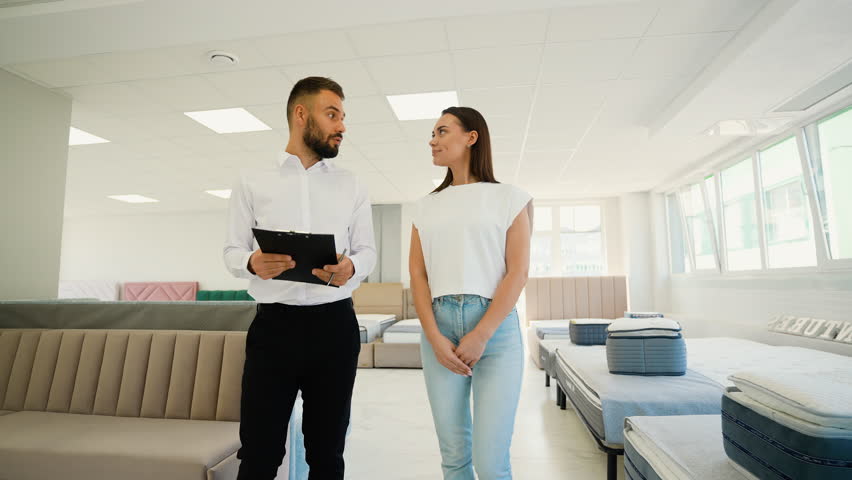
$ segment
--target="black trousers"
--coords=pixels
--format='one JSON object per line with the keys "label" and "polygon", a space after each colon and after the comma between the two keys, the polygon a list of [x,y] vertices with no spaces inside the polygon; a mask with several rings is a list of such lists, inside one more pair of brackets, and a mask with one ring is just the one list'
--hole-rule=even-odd
{"label": "black trousers", "polygon": [[237,456],[241,461],[238,480],[265,480],[274,478],[285,454],[285,444],[288,425],[298,391],[303,393],[303,431],[310,480],[343,479],[345,435],[349,424],[352,393],[360,348],[360,333],[351,298],[332,303],[314,306],[294,306],[279,304],[259,304],[257,314],[248,331],[246,342],[246,356],[242,382],[240,437],[241,445]]}

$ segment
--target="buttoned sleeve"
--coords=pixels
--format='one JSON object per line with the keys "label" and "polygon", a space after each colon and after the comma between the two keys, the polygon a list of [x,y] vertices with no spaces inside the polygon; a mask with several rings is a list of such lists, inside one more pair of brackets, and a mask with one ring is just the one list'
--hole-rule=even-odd
{"label": "buttoned sleeve", "polygon": [[245,183],[244,176],[241,174],[233,186],[229,204],[228,227],[223,251],[224,261],[227,268],[232,275],[239,278],[251,279],[257,277],[248,270],[248,262],[253,252],[253,234],[251,228],[255,226],[250,196],[250,192]]}
{"label": "buttoned sleeve", "polygon": [[349,228],[350,244],[351,252],[349,257],[355,268],[354,280],[361,281],[365,280],[376,266],[377,257],[372,218],[372,207],[365,186],[356,179],[356,199],[352,217]]}

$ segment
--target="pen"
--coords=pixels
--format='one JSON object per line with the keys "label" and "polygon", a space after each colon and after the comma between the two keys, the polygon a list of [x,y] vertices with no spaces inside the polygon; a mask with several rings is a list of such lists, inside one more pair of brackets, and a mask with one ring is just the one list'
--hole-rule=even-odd
{"label": "pen", "polygon": [[[345,248],[338,258],[337,260],[338,264],[345,256],[348,250],[348,249]],[[325,285],[329,287],[334,277],[335,273],[333,272],[330,277],[328,283]]]}

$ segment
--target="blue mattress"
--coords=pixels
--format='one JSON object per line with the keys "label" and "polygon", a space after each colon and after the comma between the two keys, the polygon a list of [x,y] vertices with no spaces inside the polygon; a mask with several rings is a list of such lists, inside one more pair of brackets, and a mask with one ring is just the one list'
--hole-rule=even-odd
{"label": "blue mattress", "polygon": [[625,375],[664,376],[680,376],[686,373],[687,365],[686,344],[680,332],[680,326],[675,321],[660,319],[620,319],[613,322],[608,328],[608,336],[606,340],[607,364],[610,373]]}
{"label": "blue mattress", "polygon": [[725,452],[734,463],[760,479],[779,480],[799,479],[844,480],[852,479],[852,430],[819,426],[776,411],[754,401],[734,387],[729,387],[722,398],[722,429]]}
{"label": "blue mattress", "polygon": [[607,328],[612,322],[612,320],[600,319],[587,319],[581,320],[577,319],[571,321],[569,328],[569,333],[571,341],[575,344],[580,345],[605,345],[607,337]]}

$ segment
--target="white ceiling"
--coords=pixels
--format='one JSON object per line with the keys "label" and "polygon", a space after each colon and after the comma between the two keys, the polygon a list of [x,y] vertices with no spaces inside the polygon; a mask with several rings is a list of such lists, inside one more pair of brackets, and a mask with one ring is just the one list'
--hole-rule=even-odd
{"label": "white ceiling", "polygon": [[[358,173],[368,184],[374,203],[409,202],[428,192],[443,172],[432,165],[427,142],[433,121],[397,122],[384,95],[458,89],[461,104],[478,108],[490,123],[498,181],[520,184],[538,198],[592,198],[651,189],[727,145],[731,139],[701,136],[700,132],[721,119],[762,115],[850,59],[852,33],[843,19],[852,18],[852,2],[841,0],[749,0],[527,1],[523,12],[512,2],[438,2],[433,9],[395,2],[395,14],[379,8],[383,2],[365,1],[359,11],[342,1],[323,3],[323,12],[341,13],[329,19],[306,17],[317,12],[304,6],[282,13],[279,2],[252,1],[246,12],[234,13],[225,0],[204,2],[211,18],[190,8],[199,2],[136,1],[116,6],[0,20],[0,66],[73,97],[72,125],[113,143],[69,148],[66,212],[68,216],[223,209],[228,202],[205,194],[203,190],[229,188],[239,168],[270,164],[288,139],[283,104],[295,80],[310,75],[327,75],[343,84],[348,130],[337,163]],[[219,135],[192,121],[182,112],[242,106],[272,127],[273,131]],[[227,50],[241,57],[237,67],[223,68],[207,64],[204,53],[213,50]],[[130,205],[107,199],[105,195],[135,193],[157,198],[161,203]],[[224,25],[217,5],[234,16],[233,24]],[[273,23],[267,17],[286,14],[294,21]],[[1,47],[13,34],[20,48]],[[168,5],[175,7],[168,19],[159,15]],[[182,14],[194,22],[181,26]],[[131,11],[138,22],[127,24]]]}

